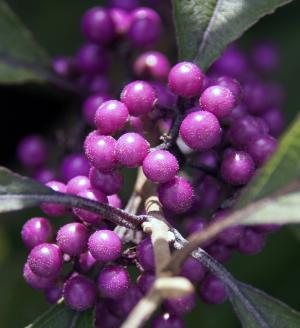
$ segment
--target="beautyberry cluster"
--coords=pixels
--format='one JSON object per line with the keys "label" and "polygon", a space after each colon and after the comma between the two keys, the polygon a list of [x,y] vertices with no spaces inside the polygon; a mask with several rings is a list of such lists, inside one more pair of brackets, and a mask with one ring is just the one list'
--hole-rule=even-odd
{"label": "beautyberry cluster", "polygon": [[[167,220],[176,227],[182,228],[187,236],[200,231],[213,222],[222,220],[230,211],[242,189],[267,161],[275,150],[284,124],[281,108],[283,98],[281,87],[269,81],[269,74],[275,70],[279,60],[278,53],[271,43],[257,44],[248,55],[232,44],[205,74],[195,63],[185,61],[172,65],[165,54],[149,48],[156,45],[162,33],[162,21],[157,11],[148,7],[139,7],[139,0],[114,1],[110,0],[108,7],[93,7],[82,16],[81,29],[85,42],[73,58],[58,57],[53,62],[53,68],[56,73],[88,91],[87,97],[83,100],[80,121],[84,121],[86,135],[75,143],[83,145],[82,149],[66,154],[56,170],[47,168],[49,145],[39,136],[24,137],[18,148],[17,154],[21,164],[28,168],[34,177],[56,191],[78,196],[120,208],[124,207],[120,194],[127,187],[125,171],[138,168],[154,186]],[[53,204],[43,204],[42,209],[47,217],[68,217],[70,221],[55,231],[50,220],[44,217],[32,218],[23,225],[22,238],[30,253],[23,269],[24,280],[33,288],[42,290],[50,303],[56,303],[61,297],[72,310],[82,311],[96,306],[96,327],[119,327],[134,306],[151,287],[155,278],[155,265],[151,240],[146,236],[126,244],[114,225],[98,214],[82,209]],[[206,271],[201,263],[190,256],[183,265],[180,274],[196,285],[197,294],[164,300],[160,313],[152,322],[152,328],[173,327],[184,327],[182,316],[194,309],[197,295],[207,304],[219,304],[227,299],[226,291],[222,281]],[[267,234],[276,230],[278,226],[265,225],[257,227],[235,226],[224,231],[204,246],[205,251],[224,264],[235,251],[250,255],[260,252],[265,244]],[[124,84],[117,83],[112,91],[110,74],[117,59],[124,65],[128,75]],[[141,273],[134,283],[128,271],[129,266]],[[135,214],[145,214],[141,206]]]}

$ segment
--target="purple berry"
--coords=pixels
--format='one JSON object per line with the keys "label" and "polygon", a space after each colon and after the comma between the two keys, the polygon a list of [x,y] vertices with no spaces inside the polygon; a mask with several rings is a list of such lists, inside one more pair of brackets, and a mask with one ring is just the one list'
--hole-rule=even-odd
{"label": "purple berry", "polygon": [[49,221],[46,219],[42,217],[36,217],[29,220],[23,225],[21,233],[22,239],[26,247],[30,249],[42,243],[45,243],[50,241],[53,233],[53,228]]}
{"label": "purple berry", "polygon": [[87,252],[81,254],[78,261],[78,265],[81,271],[85,273],[86,272],[87,272],[95,265],[97,261],[96,260],[91,254],[89,251],[85,251]]}
{"label": "purple berry", "polygon": [[205,274],[205,269],[203,265],[198,261],[192,257],[188,257],[181,268],[180,275],[190,280],[194,284],[198,283],[204,278]]}
{"label": "purple berry", "polygon": [[133,68],[134,72],[138,78],[147,78],[149,77],[155,80],[165,80],[168,76],[170,69],[170,64],[168,59],[163,53],[155,51],[149,51],[142,54],[135,60]]}
{"label": "purple berry", "polygon": [[109,95],[106,94],[102,92],[99,92],[88,97],[84,102],[82,108],[82,112],[85,122],[91,126],[95,126],[95,115],[97,110],[104,102],[109,100],[110,99]]}
{"label": "purple berry", "polygon": [[117,8],[111,8],[109,12],[112,20],[114,24],[115,32],[117,35],[118,36],[126,36],[127,33],[130,27],[131,21],[131,15],[124,10]]}
{"label": "purple berry", "polygon": [[65,225],[60,228],[57,234],[56,240],[58,245],[62,252],[72,256],[77,256],[81,254],[85,247],[86,247],[89,233],[87,229],[83,224],[74,222]]}
{"label": "purple berry", "polygon": [[254,115],[260,115],[266,111],[268,106],[268,90],[266,85],[261,82],[257,80],[253,80],[246,83],[243,88],[244,94],[244,100],[246,105],[249,112],[250,113]]}
{"label": "purple berry", "polygon": [[212,275],[208,275],[203,281],[200,288],[200,296],[203,302],[207,303],[208,304],[220,304],[224,302],[226,300],[227,296],[226,292],[225,287],[222,281]]}
{"label": "purple berry", "polygon": [[144,81],[135,81],[126,85],[122,91],[120,98],[122,102],[127,106],[130,115],[137,116],[146,114],[152,111],[156,100],[156,94],[154,90],[150,84]]}
{"label": "purple berry", "polygon": [[92,131],[86,138],[84,144],[85,153],[91,165],[104,172],[109,172],[115,167],[116,163],[116,156],[115,151],[116,145],[116,141],[113,137],[109,136],[103,136],[96,131]]}
{"label": "purple berry", "polygon": [[103,103],[97,110],[95,116],[95,124],[98,129],[99,133],[106,135],[112,134],[119,130],[121,130],[125,125],[128,119],[128,109],[123,103],[116,100],[110,100]]}
{"label": "purple berry", "polygon": [[198,111],[188,114],[183,121],[180,127],[180,135],[185,143],[191,148],[195,150],[204,150],[209,149],[215,146],[220,141],[221,133],[221,128],[218,120],[215,115],[209,112],[203,111]]}
{"label": "purple berry", "polygon": [[121,189],[123,185],[123,177],[118,171],[114,171],[106,173],[100,171],[95,168],[91,168],[89,176],[92,187],[102,192],[107,195],[112,195],[119,192]]}
{"label": "purple berry", "polygon": [[195,294],[193,293],[182,297],[166,299],[163,304],[164,308],[168,313],[176,315],[181,316],[190,312],[195,307],[196,299]]}
{"label": "purple berry", "polygon": [[54,58],[52,61],[52,68],[55,73],[60,76],[68,79],[74,77],[74,76],[76,73],[76,71],[73,59],[71,58],[61,56]]}
{"label": "purple berry", "polygon": [[96,309],[95,322],[97,328],[117,328],[121,326],[122,322],[120,318],[118,318],[112,314],[109,310],[107,306],[107,300],[99,299],[96,305]]}
{"label": "purple berry", "polygon": [[34,179],[35,179],[40,182],[44,184],[52,180],[55,180],[55,172],[53,170],[45,168],[41,168],[37,170],[34,175]]}
{"label": "purple berry", "polygon": [[177,98],[178,98],[174,93],[170,91],[170,89],[165,86],[165,84],[157,82],[152,82],[152,85],[155,91],[157,96],[157,100],[156,105],[159,107],[167,109],[172,108],[173,108],[176,106]]}
{"label": "purple berry", "polygon": [[145,271],[147,272],[143,272],[138,278],[137,281],[137,285],[143,294],[146,294],[150,289],[152,287],[155,280],[155,276],[153,272]]}
{"label": "purple berry", "polygon": [[79,50],[76,55],[76,62],[79,69],[82,73],[90,74],[93,75],[97,74],[101,74],[105,72],[109,66],[109,59],[106,53],[103,48],[95,44],[84,44]]}
{"label": "purple berry", "polygon": [[31,135],[26,137],[22,139],[17,148],[17,156],[20,162],[25,166],[32,167],[36,167],[41,165],[44,164],[47,158],[47,149],[46,145],[44,141],[41,137],[35,135]]}
{"label": "purple berry", "polygon": [[239,243],[237,249],[238,247],[239,252],[249,255],[254,255],[258,253],[262,250],[265,245],[265,235],[252,229],[245,229],[243,236],[240,238]]}
{"label": "purple berry", "polygon": [[185,326],[183,319],[178,316],[172,315],[168,313],[164,313],[163,315],[160,315],[155,318],[152,322],[151,324],[151,328],[184,328]]}
{"label": "purple berry", "polygon": [[279,57],[278,49],[276,49],[275,45],[270,42],[261,42],[263,43],[258,44],[253,48],[252,53],[252,60],[257,69],[258,69],[264,72],[269,72],[277,68],[279,65],[280,58]]}
{"label": "purple berry", "polygon": [[97,282],[100,293],[104,296],[108,298],[117,299],[125,296],[130,286],[130,277],[126,269],[121,266],[115,265],[111,265],[105,267],[100,273],[98,277],[98,282]]}
{"label": "purple berry", "polygon": [[91,186],[89,178],[85,176],[77,176],[73,178],[67,183],[66,192],[66,193],[74,195],[76,195],[81,192],[87,190],[91,188]]}
{"label": "purple berry", "polygon": [[[47,203],[45,203],[41,205],[43,212],[50,216],[55,216],[53,217],[65,215],[64,214],[66,213],[66,207],[63,205]],[[52,189],[57,192],[65,193],[66,191],[66,185],[58,181],[48,181],[50,182],[46,183],[46,186]]]}
{"label": "purple berry", "polygon": [[131,24],[128,33],[129,39],[135,46],[140,47],[145,47],[154,45],[158,41],[160,37],[162,26],[161,20],[158,14],[153,10],[149,8],[144,7],[140,7],[131,13]]}
{"label": "purple berry", "polygon": [[234,96],[236,100],[239,100],[241,96],[241,86],[239,82],[235,79],[227,76],[220,76],[216,81],[218,86],[221,86],[226,88],[229,89]]}
{"label": "purple berry", "polygon": [[100,7],[94,7],[86,11],[82,19],[81,26],[83,34],[88,41],[93,42],[99,44],[104,44],[110,42],[114,38],[115,34],[114,24],[109,11],[104,8]]}
{"label": "purple berry", "polygon": [[[97,214],[84,209],[74,208],[73,211],[75,215],[79,217],[82,221],[92,224],[99,224],[103,219],[102,217]],[[79,193],[78,196],[102,203],[107,204],[108,201],[106,196],[101,192],[96,190],[86,190]]]}
{"label": "purple berry", "polygon": [[80,154],[71,154],[67,156],[66,156],[63,161],[60,169],[62,178],[64,181],[68,181],[77,176],[84,175],[82,176],[87,176],[90,168],[89,164],[87,160],[84,155]]}
{"label": "purple berry", "polygon": [[181,62],[172,67],[169,73],[168,78],[168,85],[172,92],[178,95],[186,98],[190,98],[199,95],[201,91],[203,83],[204,76],[200,68],[196,65],[190,62]]}
{"label": "purple berry", "polygon": [[202,231],[205,227],[207,223],[206,219],[205,219],[201,217],[197,217],[192,219],[186,220],[185,225],[185,230],[187,235],[190,235],[194,233]]}
{"label": "purple berry", "polygon": [[92,280],[84,276],[80,275],[77,275],[70,278],[66,281],[64,285],[63,292],[64,300],[67,306],[76,311],[83,311],[93,307],[96,301],[96,286]]}
{"label": "purple berry", "polygon": [[179,165],[175,156],[168,151],[164,150],[156,150],[149,153],[143,162],[143,171],[147,178],[154,182],[158,182],[163,183],[168,181],[175,177],[179,169]]}
{"label": "purple berry", "polygon": [[218,86],[212,86],[206,89],[201,95],[199,102],[200,106],[202,109],[212,113],[218,118],[221,119],[227,116],[231,113],[233,109],[236,105],[236,99],[233,93],[227,88],[222,86],[216,85]]}
{"label": "purple berry", "polygon": [[140,135],[136,133],[126,133],[119,138],[116,143],[116,157],[119,163],[127,167],[135,167],[140,166],[147,155],[150,147],[148,142]]}
{"label": "purple berry", "polygon": [[222,162],[221,167],[221,173],[224,180],[233,185],[243,185],[249,182],[253,175],[255,170],[253,159],[251,157],[248,153],[241,151],[232,151],[230,154],[226,155]]}
{"label": "purple berry", "polygon": [[155,267],[154,256],[152,243],[150,238],[146,238],[139,243],[136,250],[136,255],[139,262],[142,266],[144,270],[149,271],[154,271]]}
{"label": "purple berry", "polygon": [[277,137],[282,133],[284,126],[284,116],[282,112],[279,108],[275,107],[272,108],[263,113],[262,118],[266,123],[269,128],[270,133],[272,136]]}
{"label": "purple berry", "polygon": [[116,260],[121,255],[122,247],[122,243],[118,235],[112,231],[108,230],[98,230],[91,235],[88,241],[88,247],[90,252],[95,259],[101,262],[110,262]]}
{"label": "purple berry", "polygon": [[230,258],[231,254],[231,250],[226,246],[222,244],[215,242],[207,247],[206,250],[207,252],[219,262],[223,263],[227,262]]}
{"label": "purple berry", "polygon": [[62,297],[63,291],[63,283],[60,281],[58,281],[53,284],[45,289],[44,293],[46,301],[51,304],[56,304],[61,297]]}
{"label": "purple berry", "polygon": [[111,206],[118,208],[122,208],[122,201],[118,195],[116,194],[112,194],[114,195],[109,195],[108,198],[108,204]]}
{"label": "purple berry", "polygon": [[31,269],[28,263],[26,262],[23,269],[23,277],[26,282],[31,288],[39,290],[43,290],[52,285],[53,281],[51,278],[47,278],[36,275]]}
{"label": "purple berry", "polygon": [[56,245],[52,244],[44,243],[36,246],[32,249],[28,257],[28,263],[30,268],[36,275],[47,278],[52,278],[57,276],[62,268],[63,262],[62,254],[60,250]]}

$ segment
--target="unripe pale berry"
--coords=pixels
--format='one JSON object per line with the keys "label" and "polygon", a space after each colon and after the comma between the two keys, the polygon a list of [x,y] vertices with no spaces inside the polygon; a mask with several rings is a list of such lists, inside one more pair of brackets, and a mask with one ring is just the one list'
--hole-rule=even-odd
{"label": "unripe pale berry", "polygon": [[183,121],[180,127],[180,135],[185,143],[191,148],[195,150],[204,150],[209,149],[213,147],[220,141],[221,133],[221,128],[218,120],[215,115],[209,112],[203,111],[198,111],[188,114]]}
{"label": "unripe pale berry", "polygon": [[181,62],[172,67],[169,73],[168,80],[168,85],[172,92],[173,92],[177,95],[187,98],[190,98],[201,94],[200,93],[202,88],[204,76],[200,68],[196,65],[190,62]]}
{"label": "unripe pale berry", "polygon": [[144,81],[135,81],[126,85],[123,90],[120,97],[121,101],[127,106],[130,115],[137,116],[146,114],[152,111],[156,100],[156,94],[154,90],[150,84]]}
{"label": "unripe pale berry", "polygon": [[98,230],[91,235],[88,241],[88,247],[93,257],[97,260],[101,262],[110,262],[116,260],[121,254],[122,247],[122,243],[120,239],[116,233],[112,231],[108,230]]}

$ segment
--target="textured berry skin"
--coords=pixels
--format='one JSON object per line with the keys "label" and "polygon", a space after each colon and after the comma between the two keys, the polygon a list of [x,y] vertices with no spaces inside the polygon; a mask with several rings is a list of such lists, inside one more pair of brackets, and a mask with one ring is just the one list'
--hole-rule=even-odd
{"label": "textured berry skin", "polygon": [[207,303],[208,304],[219,304],[223,303],[226,299],[227,297],[225,287],[222,281],[212,275],[208,275],[203,281],[200,288],[200,296],[203,302]]}
{"label": "textured berry skin", "polygon": [[231,125],[227,133],[227,137],[231,143],[239,149],[243,149],[251,139],[261,135],[264,135],[268,133],[268,128],[264,121],[259,118],[248,115],[242,117],[235,120]]}
{"label": "textured berry skin", "polygon": [[153,247],[150,238],[147,238],[143,240],[138,244],[136,252],[137,258],[139,262],[146,271],[154,271],[155,267],[154,258]]}
{"label": "textured berry skin", "polygon": [[137,281],[137,285],[140,290],[143,294],[145,294],[149,291],[153,284],[155,280],[155,276],[153,272],[145,271],[147,272],[143,272],[138,278]]}
{"label": "textured berry skin", "polygon": [[257,166],[259,167],[266,163],[266,162],[272,155],[276,149],[277,147],[277,140],[270,136],[266,135],[267,136],[260,136],[250,140],[246,148],[248,153],[250,154],[254,161]]}
{"label": "textured berry skin", "polygon": [[108,262],[116,260],[121,254],[122,248],[122,243],[120,239],[117,234],[112,231],[108,230],[98,230],[91,235],[88,241],[88,247],[90,252],[95,259],[101,262]]}
{"label": "textured berry skin", "polygon": [[[66,211],[66,207],[63,205],[46,203],[41,205],[43,212],[50,216],[54,216],[55,217],[64,215]],[[58,192],[65,193],[66,191],[66,185],[58,181],[54,181],[56,180],[52,181],[48,181],[50,182],[46,183],[46,186]]]}
{"label": "textured berry skin", "polygon": [[123,176],[117,171],[113,171],[105,173],[100,171],[95,168],[91,168],[89,175],[90,180],[92,187],[102,192],[107,195],[112,195],[118,193],[121,189],[123,185]]}
{"label": "textured berry skin", "polygon": [[252,229],[245,229],[245,231],[242,237],[240,238],[239,243],[237,249],[238,247],[239,252],[249,255],[254,255],[258,253],[262,250],[265,245],[265,235]]}
{"label": "textured berry skin", "polygon": [[112,194],[114,195],[109,195],[108,198],[108,204],[111,206],[118,208],[122,208],[122,201],[118,195],[116,194]]}
{"label": "textured berry skin", "polygon": [[[88,211],[83,209],[75,208],[74,207],[73,211],[75,215],[79,217],[82,221],[92,224],[99,224],[103,219],[102,217],[97,214]],[[101,203],[107,204],[108,202],[107,198],[102,192],[95,190],[87,190],[79,193],[78,196],[92,200],[97,201]]]}
{"label": "textured berry skin", "polygon": [[188,257],[188,258],[184,263],[180,272],[180,275],[183,276],[188,279],[193,283],[195,284],[200,282],[204,277],[205,273],[205,269],[203,265],[198,261],[192,257]]}
{"label": "textured berry skin", "polygon": [[175,177],[179,169],[179,165],[175,156],[168,151],[164,150],[156,150],[149,153],[143,162],[143,171],[147,178],[154,182],[158,182],[163,183],[168,181]]}
{"label": "textured berry skin", "polygon": [[115,265],[111,265],[104,268],[100,273],[98,277],[97,285],[99,290],[102,295],[108,298],[117,299],[124,296],[127,292],[130,285],[130,278],[128,273],[126,269],[121,266]]}
{"label": "textured berry skin", "polygon": [[111,18],[114,24],[115,32],[117,35],[117,36],[121,37],[126,36],[127,33],[129,29],[131,22],[131,15],[129,14],[124,10],[117,8],[113,8],[109,10],[109,11]]}
{"label": "textured berry skin", "polygon": [[50,241],[53,234],[53,228],[49,221],[46,219],[42,217],[36,217],[29,220],[23,225],[21,233],[22,238],[23,242],[27,248],[31,249],[36,246],[42,243],[45,243]]}
{"label": "textured berry skin", "polygon": [[57,246],[53,244],[44,243],[36,246],[32,249],[28,257],[28,263],[30,268],[36,275],[47,278],[51,278],[56,277],[59,273],[62,267],[63,261],[62,254],[60,250]]}
{"label": "textured berry skin", "polygon": [[84,44],[79,50],[76,55],[76,61],[78,68],[82,73],[91,74],[95,75],[96,74],[101,74],[105,72],[109,66],[109,59],[106,53],[102,47],[95,44]]}
{"label": "textured berry skin", "polygon": [[187,211],[191,207],[193,199],[193,190],[191,186],[188,181],[183,178],[177,176],[170,181],[159,186],[158,191],[159,199],[164,207],[165,208],[179,214],[179,213],[183,213]]}
{"label": "textured berry skin", "polygon": [[137,47],[145,47],[153,45],[159,40],[161,32],[162,26],[161,20],[158,14],[153,10],[149,8],[144,7],[140,7],[131,13],[131,24],[128,32],[129,40]]}
{"label": "textured berry skin", "polygon": [[76,256],[80,255],[86,246],[89,234],[87,228],[83,224],[74,222],[65,225],[60,228],[57,234],[56,240],[58,245],[62,252],[72,256]]}
{"label": "textured berry skin", "polygon": [[218,120],[215,115],[209,112],[203,111],[198,111],[188,114],[183,121],[180,127],[180,135],[185,143],[191,148],[195,150],[205,150],[209,149],[213,147],[220,141],[221,133],[221,128]]}
{"label": "textured berry skin", "polygon": [[217,79],[216,82],[218,86],[221,86],[226,88],[229,89],[234,96],[237,102],[241,97],[241,93],[242,93],[240,84],[236,79],[226,76],[222,76]]}
{"label": "textured berry skin", "polygon": [[27,262],[26,262],[23,269],[23,277],[25,281],[30,287],[34,289],[41,290],[45,289],[50,286],[51,286],[53,282],[51,278],[49,278],[41,277],[35,274],[30,268],[30,267]]}
{"label": "textured berry skin", "polygon": [[169,73],[168,78],[168,85],[172,92],[173,92],[177,95],[187,98],[190,98],[201,94],[200,93],[202,88],[204,76],[200,68],[196,65],[190,62],[181,62],[172,67]]}
{"label": "textured berry skin", "polygon": [[116,151],[116,157],[119,163],[127,167],[135,167],[140,166],[147,155],[149,151],[150,147],[149,143],[140,135],[136,133],[126,133],[121,136],[117,141],[115,149]]}
{"label": "textured berry skin", "polygon": [[110,100],[103,103],[97,110],[95,116],[95,124],[98,129],[99,133],[107,135],[115,133],[117,131],[122,129],[125,125],[128,119],[128,109],[123,103],[116,100]]}
{"label": "textured berry skin", "polygon": [[81,254],[79,258],[78,264],[81,271],[85,273],[89,271],[96,263],[97,262],[95,258],[93,257],[89,251],[85,251],[87,252]]}
{"label": "textured berry skin", "polygon": [[155,80],[165,80],[168,76],[170,69],[170,63],[167,57],[163,53],[155,51],[149,51],[142,54],[135,60],[133,68],[135,75],[140,78],[145,78],[150,77]]}
{"label": "textured berry skin", "polygon": [[87,176],[89,171],[90,166],[87,160],[83,154],[72,154],[67,156],[66,156],[63,161],[60,169],[62,178],[64,181],[68,181],[77,176],[78,176],[82,175]]}
{"label": "textured berry skin", "polygon": [[109,95],[103,92],[98,92],[98,93],[90,95],[84,102],[82,108],[82,114],[85,121],[85,122],[91,126],[95,126],[95,115],[97,110],[102,104],[110,99]]}
{"label": "textured berry skin", "polygon": [[114,38],[115,34],[115,30],[113,21],[110,15],[109,11],[104,8],[100,7],[94,7],[86,11],[82,19],[81,26],[82,32],[85,37],[88,41],[100,44],[104,44],[110,42]]}
{"label": "textured berry skin", "polygon": [[81,275],[76,275],[67,280],[65,284],[64,283],[63,294],[65,303],[72,309],[76,311],[83,311],[93,307],[96,301],[96,287],[93,281],[86,277]]}
{"label": "textured berry skin", "polygon": [[62,297],[63,289],[63,283],[60,281],[54,283],[53,284],[45,289],[44,293],[46,301],[51,304],[56,304],[61,297]]}
{"label": "textured berry skin", "polygon": [[221,119],[229,115],[235,106],[236,104],[236,99],[233,93],[227,88],[222,86],[216,85],[218,86],[212,86],[206,89],[201,95],[199,102],[201,108],[205,110],[214,114],[217,118]]}
{"label": "textured berry skin", "polygon": [[156,94],[154,90],[151,85],[147,82],[143,81],[135,81],[126,85],[122,91],[120,98],[122,103],[126,105],[131,116],[136,116],[143,115],[151,112],[154,106],[156,99]]}
{"label": "textured berry skin", "polygon": [[22,139],[17,148],[17,156],[20,162],[24,165],[30,167],[36,167],[43,164],[46,161],[47,157],[47,148],[44,141],[41,137],[34,135],[32,135]]}
{"label": "textured berry skin", "polygon": [[182,297],[166,299],[163,304],[164,308],[168,313],[173,314],[180,316],[190,312],[195,306],[196,300],[195,294],[193,293]]}
{"label": "textured berry skin", "polygon": [[245,152],[241,151],[232,151],[231,153],[225,156],[222,162],[221,167],[221,173],[224,180],[233,185],[243,185],[247,183],[252,178],[255,169],[253,160],[249,154]]}
{"label": "textured berry skin", "polygon": [[165,313],[165,314],[157,316],[152,322],[151,324],[151,328],[184,328],[185,326],[183,319],[180,318],[180,317],[173,315],[168,314],[170,313]]}
{"label": "textured berry skin", "polygon": [[280,111],[277,107],[273,107],[268,110],[261,116],[266,123],[269,128],[270,134],[275,137],[278,137],[283,130],[284,126],[284,116],[281,110]]}
{"label": "textured berry skin", "polygon": [[89,178],[85,176],[77,176],[73,178],[67,183],[66,189],[66,193],[74,195],[76,195],[81,192],[87,190],[91,188],[91,186]]}
{"label": "textured berry skin", "polygon": [[115,167],[116,163],[116,154],[115,156],[116,141],[113,137],[109,136],[104,136],[100,134],[96,131],[92,131],[86,138],[84,143],[84,147],[85,153],[91,165],[104,172],[109,172]]}

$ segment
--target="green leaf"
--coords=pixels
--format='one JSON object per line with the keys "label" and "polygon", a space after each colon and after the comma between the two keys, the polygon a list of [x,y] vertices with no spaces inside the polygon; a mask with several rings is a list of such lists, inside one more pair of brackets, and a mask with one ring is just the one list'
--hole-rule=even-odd
{"label": "green leaf", "polygon": [[243,193],[237,205],[239,208],[259,199],[263,198],[292,184],[299,178],[300,174],[300,117],[298,117],[293,124],[280,141],[277,151],[263,168],[259,171],[257,175],[247,187]]}
{"label": "green leaf", "polygon": [[238,286],[244,297],[250,301],[255,307],[255,311],[261,318],[262,322],[258,323],[258,320],[253,315],[253,313],[249,312],[241,302],[239,298],[234,295],[232,291],[230,293],[230,300],[244,328],[296,328],[300,327],[300,313],[291,308],[285,304],[261,291],[238,281]]}
{"label": "green leaf", "polygon": [[179,54],[180,59],[194,61],[200,65],[203,69],[207,69],[211,65],[213,61],[219,57],[228,44],[240,37],[244,32],[261,18],[266,15],[271,13],[277,8],[292,1],[290,0],[214,0],[173,0],[173,8]]}
{"label": "green leaf", "polygon": [[6,1],[1,0],[0,5],[0,83],[13,83],[36,82],[42,82],[48,80],[48,74],[49,58],[45,51],[34,39],[32,35],[21,22],[19,19],[5,2]]}
{"label": "green leaf", "polygon": [[77,328],[93,328],[94,326],[93,322],[94,318],[94,314],[93,310],[86,311],[81,313],[82,312],[76,312],[67,307],[62,303],[50,307],[51,308],[39,317],[32,323],[25,328],[70,328],[68,327]]}

